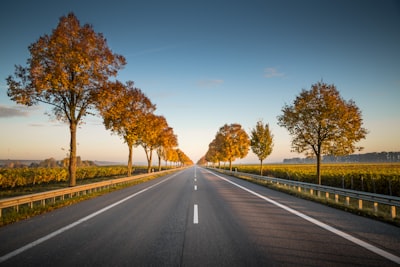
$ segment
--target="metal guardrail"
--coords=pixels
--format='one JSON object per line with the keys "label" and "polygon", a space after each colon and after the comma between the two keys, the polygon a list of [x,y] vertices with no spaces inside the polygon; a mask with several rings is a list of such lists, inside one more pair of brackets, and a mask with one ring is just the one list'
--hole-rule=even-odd
{"label": "metal guardrail", "polygon": [[312,195],[316,194],[319,195],[323,192],[326,198],[330,200],[330,194],[334,194],[335,202],[339,203],[339,195],[345,198],[344,204],[350,205],[350,199],[358,199],[358,207],[361,211],[363,208],[363,201],[373,202],[373,209],[375,213],[378,213],[378,204],[390,206],[390,212],[393,219],[397,217],[396,208],[400,208],[400,197],[390,196],[381,194],[377,194],[359,191],[314,184],[295,181],[272,177],[258,175],[234,171],[230,171],[219,169],[212,169],[232,176],[236,176],[249,177],[258,180],[263,180],[270,183],[280,185],[296,188],[297,191],[302,192],[307,192]]}
{"label": "metal guardrail", "polygon": [[61,189],[53,190],[45,192],[32,194],[21,196],[3,199],[0,200],[0,219],[2,215],[3,209],[8,208],[14,208],[18,211],[20,205],[27,205],[32,209],[35,202],[40,202],[42,206],[45,206],[47,200],[52,200],[53,204],[57,198],[63,200],[67,195],[70,199],[74,196],[84,195],[90,193],[98,191],[115,186],[129,183],[135,180],[147,177],[148,176],[162,174],[167,174],[171,172],[177,171],[179,169],[172,169],[159,172],[142,174],[133,176],[115,179],[108,180],[94,183]]}

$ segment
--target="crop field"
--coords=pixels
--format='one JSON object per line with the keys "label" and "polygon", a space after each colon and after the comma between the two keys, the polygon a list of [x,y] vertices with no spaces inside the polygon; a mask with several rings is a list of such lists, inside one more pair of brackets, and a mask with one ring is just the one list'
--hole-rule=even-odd
{"label": "crop field", "polygon": [[[395,196],[400,196],[400,163],[359,163],[345,164],[341,163],[339,164],[321,164],[321,170],[322,184],[324,185],[362,191]],[[263,175],[309,183],[317,183],[316,172],[316,164],[265,164],[263,168]],[[237,171],[258,174],[260,173],[260,165],[234,165],[233,170],[237,169]]]}
{"label": "crop field", "polygon": [[[53,168],[0,168],[0,198],[5,197],[14,196],[31,192],[36,192],[45,191],[62,188],[68,186],[68,169],[59,167]],[[127,175],[127,166],[88,166],[86,167],[77,167],[77,183],[82,184],[94,182],[104,179],[110,179],[119,177],[123,177]],[[134,175],[147,172],[147,167],[143,166],[135,166],[135,168],[132,175]],[[166,169],[165,165],[162,169]]]}

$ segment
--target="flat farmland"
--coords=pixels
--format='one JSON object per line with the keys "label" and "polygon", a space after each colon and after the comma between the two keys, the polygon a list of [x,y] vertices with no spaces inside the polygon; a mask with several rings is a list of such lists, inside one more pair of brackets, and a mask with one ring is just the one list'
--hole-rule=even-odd
{"label": "flat farmland", "polygon": [[[400,196],[400,163],[330,163],[321,165],[322,184],[324,185],[381,194],[397,196]],[[263,169],[263,175],[297,181],[311,183],[317,183],[316,164],[264,164]],[[256,174],[260,174],[260,165],[253,164],[251,165],[234,165],[233,169],[238,171]]]}

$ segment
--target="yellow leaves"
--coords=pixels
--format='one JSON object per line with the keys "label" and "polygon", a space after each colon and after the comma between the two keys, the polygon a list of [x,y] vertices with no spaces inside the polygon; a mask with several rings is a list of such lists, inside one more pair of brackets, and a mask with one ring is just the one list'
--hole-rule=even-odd
{"label": "yellow leaves", "polygon": [[294,150],[299,152],[306,151],[307,149],[320,152],[317,148],[322,146],[323,150],[341,154],[346,153],[352,153],[354,150],[354,143],[364,138],[367,132],[362,126],[362,122],[361,113],[352,100],[346,101],[341,97],[335,86],[320,82],[311,86],[311,90],[308,91],[304,90],[296,98],[292,106],[287,105],[282,109],[283,114],[278,117],[278,124],[288,129],[289,133],[293,136],[292,145]]}
{"label": "yellow leaves", "polygon": [[246,132],[242,129],[240,124],[226,124],[220,128],[216,135],[215,139],[210,143],[208,152],[206,154],[206,158],[212,162],[222,161],[227,160],[231,162],[238,158],[243,158],[247,155],[250,145],[250,141]]}

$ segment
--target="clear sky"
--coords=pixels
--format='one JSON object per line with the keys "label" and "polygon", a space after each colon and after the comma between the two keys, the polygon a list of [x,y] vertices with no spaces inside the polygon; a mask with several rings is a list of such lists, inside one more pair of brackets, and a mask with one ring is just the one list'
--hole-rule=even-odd
{"label": "clear sky", "polygon": [[[44,104],[30,108],[18,106],[7,97],[6,77],[14,72],[14,64],[25,65],[29,55],[28,46],[44,34],[49,34],[57,25],[61,16],[73,11],[82,24],[91,23],[95,31],[103,33],[112,51],[126,57],[128,63],[117,78],[122,81],[133,80],[157,106],[157,114],[164,115],[178,137],[179,146],[194,162],[205,154],[218,129],[226,123],[240,123],[247,132],[261,119],[269,124],[274,136],[274,150],[265,162],[280,162],[284,158],[304,156],[290,152],[290,137],[285,129],[278,126],[276,119],[285,103],[291,104],[302,89],[310,89],[311,85],[319,81],[335,84],[345,100],[353,99],[362,111],[364,126],[370,132],[365,140],[358,144],[365,147],[364,152],[400,151],[400,1],[379,0],[293,1],[246,0],[156,1],[149,0],[131,1],[86,1],[78,0],[56,1],[4,0],[0,12],[0,159],[27,159],[64,158],[69,144],[69,130],[67,125],[53,120],[44,113],[50,109]],[[84,125],[78,130],[78,155],[87,160],[126,161],[128,150],[122,140],[105,129],[99,117],[86,117]],[[143,149],[139,147],[134,150],[134,162],[145,162]],[[250,152],[246,159],[236,162],[257,162],[257,158]]]}

